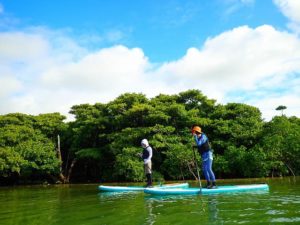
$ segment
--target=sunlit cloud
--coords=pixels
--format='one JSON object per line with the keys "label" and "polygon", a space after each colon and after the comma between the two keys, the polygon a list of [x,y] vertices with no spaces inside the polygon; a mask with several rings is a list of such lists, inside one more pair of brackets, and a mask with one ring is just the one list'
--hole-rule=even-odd
{"label": "sunlit cloud", "polygon": [[167,63],[160,67],[158,73],[167,80],[176,78],[179,79],[183,78],[182,82],[189,84],[198,84],[205,87],[208,84],[212,84],[220,90],[230,90],[237,87],[242,87],[246,89],[250,89],[255,88],[256,82],[263,78],[290,72],[295,70],[299,71],[300,67],[296,58],[300,56],[300,52],[299,39],[294,35],[283,32],[276,31],[273,27],[265,25],[252,29],[246,26],[237,28],[223,33],[213,38],[207,40],[201,49],[190,48],[182,59],[174,62]]}
{"label": "sunlit cloud", "polygon": [[300,34],[300,1],[292,0],[273,0],[274,2],[279,8],[282,12],[290,21],[287,25],[290,29],[294,31],[295,33]]}
{"label": "sunlit cloud", "polygon": [[[6,98],[10,96],[12,94],[16,93],[21,89],[21,85],[19,81],[15,78],[11,76],[10,77],[8,73],[4,74],[2,74],[0,78],[1,89],[0,90],[0,99],[2,98]],[[3,68],[1,71],[3,72]]]}

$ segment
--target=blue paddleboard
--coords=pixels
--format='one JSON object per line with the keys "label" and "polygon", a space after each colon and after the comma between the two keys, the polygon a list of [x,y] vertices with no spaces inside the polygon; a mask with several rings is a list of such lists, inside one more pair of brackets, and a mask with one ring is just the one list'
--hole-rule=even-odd
{"label": "blue paddleboard", "polygon": [[[147,188],[140,186],[114,186],[100,185],[99,187],[98,185],[98,190],[108,192],[118,192],[135,191],[143,191]],[[175,183],[173,184],[167,184],[159,186],[159,185],[153,187],[153,188],[160,189],[168,188],[169,189],[178,188],[182,188],[182,189],[190,187],[188,183]]]}
{"label": "blue paddleboard", "polygon": [[237,185],[219,186],[216,188],[212,189],[202,188],[201,192],[199,188],[184,188],[186,189],[180,188],[166,188],[162,189],[158,188],[146,188],[144,191],[145,193],[153,195],[188,195],[207,194],[228,193],[238,192],[259,191],[268,191],[269,189],[268,185],[266,184],[250,184],[248,185]]}

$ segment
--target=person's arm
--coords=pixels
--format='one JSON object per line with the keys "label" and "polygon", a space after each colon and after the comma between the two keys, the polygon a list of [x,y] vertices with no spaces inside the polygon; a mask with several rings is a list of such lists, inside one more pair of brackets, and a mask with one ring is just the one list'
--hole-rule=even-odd
{"label": "person's arm", "polygon": [[151,160],[152,156],[152,149],[149,145],[149,160]]}
{"label": "person's arm", "polygon": [[207,138],[205,134],[202,134],[200,138],[197,137],[197,135],[194,135],[195,143],[196,141],[197,146],[201,146],[203,144],[207,141]]}

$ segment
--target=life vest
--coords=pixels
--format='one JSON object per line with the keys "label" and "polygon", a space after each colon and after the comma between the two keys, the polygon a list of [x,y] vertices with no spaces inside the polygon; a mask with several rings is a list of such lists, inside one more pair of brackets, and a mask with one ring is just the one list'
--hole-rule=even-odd
{"label": "life vest", "polygon": [[205,143],[204,141],[204,143],[200,146],[197,146],[198,150],[198,151],[201,155],[205,152],[207,152],[212,149],[211,148],[208,138]]}
{"label": "life vest", "polygon": [[142,155],[142,159],[147,159],[148,158],[150,154],[148,150],[147,149],[149,146],[145,148],[144,147]]}

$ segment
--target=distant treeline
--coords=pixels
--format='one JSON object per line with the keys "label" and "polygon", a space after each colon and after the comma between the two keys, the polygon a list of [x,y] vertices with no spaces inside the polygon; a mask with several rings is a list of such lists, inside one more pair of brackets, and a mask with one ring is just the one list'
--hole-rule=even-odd
{"label": "distant treeline", "polygon": [[[214,152],[214,168],[217,178],[239,178],[300,175],[300,119],[296,117],[276,116],[269,122],[264,121],[258,108],[248,105],[239,103],[217,104],[215,100],[209,99],[198,90],[189,90],[175,95],[166,95],[162,94],[150,99],[143,94],[137,93],[126,93],[105,104],[100,103],[76,105],[72,107],[70,113],[75,116],[75,120],[71,122],[64,122],[66,117],[58,113],[41,114],[37,116],[15,113],[0,116],[0,178],[1,184],[31,183],[44,181],[51,182],[89,182],[112,181],[140,181],[144,179],[142,162],[137,155],[141,151],[140,142],[143,138],[147,138],[154,150],[153,162],[154,178],[170,180],[187,179],[194,179],[196,170],[193,155],[193,148],[194,142],[189,129],[194,124],[200,125],[209,138]],[[197,155],[198,165],[202,166],[198,154]]]}

